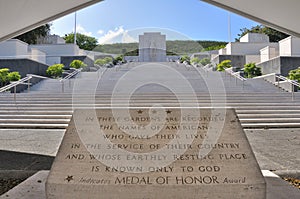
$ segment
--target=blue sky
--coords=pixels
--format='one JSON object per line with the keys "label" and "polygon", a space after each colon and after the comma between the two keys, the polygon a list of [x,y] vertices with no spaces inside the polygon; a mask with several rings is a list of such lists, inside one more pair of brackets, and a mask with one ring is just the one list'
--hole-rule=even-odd
{"label": "blue sky", "polygon": [[[228,18],[229,12],[203,2],[199,0],[106,0],[99,3],[79,11],[77,11],[77,31],[97,38],[100,43],[130,42],[137,41],[137,36],[147,31],[159,31],[167,35],[167,40],[181,39],[204,40],[210,40],[229,41],[228,26]],[[52,34],[63,35],[74,31],[74,13],[52,22]],[[231,22],[231,34],[232,42],[242,28],[246,27],[250,28],[258,23],[232,13],[230,14]]]}

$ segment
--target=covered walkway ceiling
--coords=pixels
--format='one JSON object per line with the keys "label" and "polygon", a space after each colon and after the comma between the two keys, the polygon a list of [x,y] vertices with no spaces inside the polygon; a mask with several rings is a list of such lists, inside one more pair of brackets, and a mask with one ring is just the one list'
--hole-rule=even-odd
{"label": "covered walkway ceiling", "polygon": [[47,23],[78,10],[96,3],[100,2],[102,0],[0,0],[0,41],[2,41],[16,36],[26,32],[35,28],[39,26]]}
{"label": "covered walkway ceiling", "polygon": [[[0,0],[0,41],[2,41],[16,36],[63,16],[93,4],[100,2],[102,0]],[[300,26],[298,22],[300,18],[300,11],[299,13],[300,4],[300,0],[202,0],[202,1],[215,5],[251,19],[258,22],[272,27],[290,34],[300,37]]]}
{"label": "covered walkway ceiling", "polygon": [[300,5],[300,0],[201,0],[203,1],[225,9],[255,21],[294,36],[300,37],[300,24],[298,21],[300,18],[300,11],[299,13]]}

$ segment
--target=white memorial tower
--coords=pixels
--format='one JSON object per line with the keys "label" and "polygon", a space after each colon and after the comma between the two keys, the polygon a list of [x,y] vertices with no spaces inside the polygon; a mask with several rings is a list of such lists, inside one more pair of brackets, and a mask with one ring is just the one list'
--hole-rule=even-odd
{"label": "white memorial tower", "polygon": [[160,32],[147,32],[143,34],[145,35],[139,35],[139,62],[165,62],[167,61],[166,50],[166,35],[162,35]]}

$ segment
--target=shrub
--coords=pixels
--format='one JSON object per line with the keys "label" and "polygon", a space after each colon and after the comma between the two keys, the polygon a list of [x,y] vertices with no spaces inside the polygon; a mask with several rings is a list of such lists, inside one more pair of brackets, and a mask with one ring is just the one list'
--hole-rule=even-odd
{"label": "shrub", "polygon": [[204,58],[200,60],[199,63],[204,66],[206,66],[206,65],[211,63],[210,59],[208,58]]}
{"label": "shrub", "polygon": [[195,57],[191,59],[191,63],[195,64],[199,64],[200,63],[200,59],[197,57]]}
{"label": "shrub", "polygon": [[180,59],[180,61],[181,63],[186,62],[189,64],[190,64],[190,57],[187,55],[183,55]]}
{"label": "shrub", "polygon": [[70,63],[70,67],[73,68],[79,69],[80,68],[85,68],[87,66],[83,61],[79,60],[74,60]]}
{"label": "shrub", "polygon": [[48,69],[46,71],[47,75],[54,78],[60,77],[62,75],[64,66],[63,64],[55,64],[53,65],[48,67]]}
{"label": "shrub", "polygon": [[227,68],[231,68],[232,67],[231,62],[231,60],[225,60],[223,61],[219,64],[217,66],[217,71],[223,71]]}
{"label": "shrub", "polygon": [[245,76],[248,78],[251,78],[262,75],[261,70],[261,68],[257,67],[255,63],[247,63],[249,64],[245,64],[244,67]]}
{"label": "shrub", "polygon": [[289,79],[298,81],[299,83],[300,81],[300,66],[299,68],[289,71]]}
{"label": "shrub", "polygon": [[104,59],[98,59],[96,60],[95,60],[94,64],[97,65],[101,66],[107,63],[106,62]]}
{"label": "shrub", "polygon": [[117,64],[119,62],[123,63],[124,62],[124,58],[123,55],[119,55],[115,57],[114,60]]}
{"label": "shrub", "polygon": [[112,63],[113,61],[112,57],[106,57],[102,59],[98,59],[93,63],[96,65],[102,66],[108,63]]}
{"label": "shrub", "polygon": [[17,81],[21,79],[21,74],[20,76],[19,72],[11,72],[7,74],[7,77],[8,81]]}
{"label": "shrub", "polygon": [[8,81],[7,74],[8,76],[9,70],[8,68],[3,68],[1,69],[0,70],[0,80],[1,86],[4,86]]}
{"label": "shrub", "polygon": [[107,63],[113,62],[113,58],[111,57],[105,57],[104,59],[106,62]]}

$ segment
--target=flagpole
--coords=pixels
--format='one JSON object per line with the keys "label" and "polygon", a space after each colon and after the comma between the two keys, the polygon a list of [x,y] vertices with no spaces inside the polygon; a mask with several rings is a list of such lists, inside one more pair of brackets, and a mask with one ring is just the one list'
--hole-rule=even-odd
{"label": "flagpole", "polygon": [[228,38],[230,43],[231,41],[232,38],[231,37],[231,15],[229,11],[228,14]]}
{"label": "flagpole", "polygon": [[77,24],[77,13],[75,10],[75,20],[74,33],[74,44],[76,45],[77,44],[76,41],[77,37],[76,39],[77,35],[76,36],[77,33],[77,29],[76,31],[77,27],[76,28]]}

